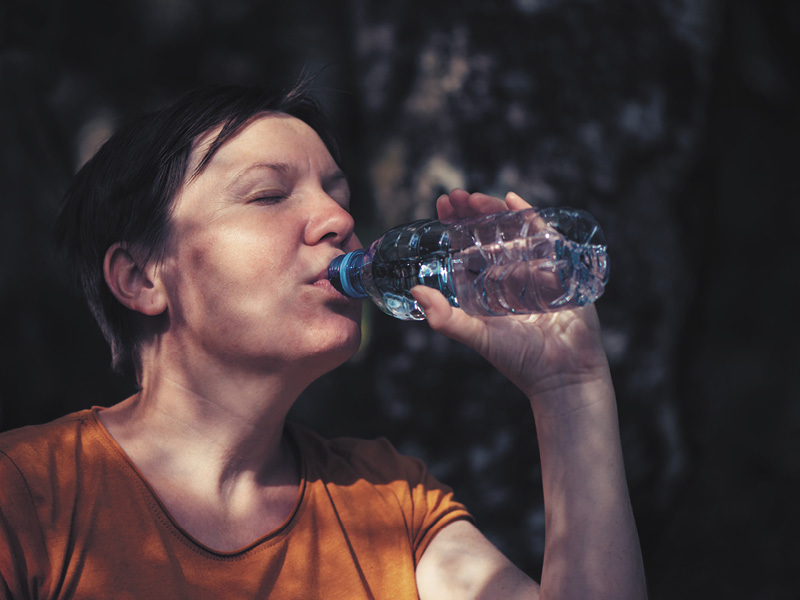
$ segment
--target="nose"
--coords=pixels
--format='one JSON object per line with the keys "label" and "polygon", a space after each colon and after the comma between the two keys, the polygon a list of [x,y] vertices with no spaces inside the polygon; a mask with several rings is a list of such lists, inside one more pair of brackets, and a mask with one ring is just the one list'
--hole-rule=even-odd
{"label": "nose", "polygon": [[313,245],[325,241],[344,249],[355,239],[354,232],[354,221],[352,215],[336,200],[326,194],[321,194],[307,223],[305,232],[306,244]]}

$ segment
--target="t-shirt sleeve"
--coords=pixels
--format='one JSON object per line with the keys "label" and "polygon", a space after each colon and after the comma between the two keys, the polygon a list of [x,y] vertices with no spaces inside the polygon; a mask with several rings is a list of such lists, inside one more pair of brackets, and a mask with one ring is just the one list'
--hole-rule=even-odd
{"label": "t-shirt sleeve", "polygon": [[[433,538],[447,525],[455,521],[464,519],[472,520],[471,516],[464,505],[455,500],[453,490],[440,482],[429,472],[422,461],[408,457],[404,457],[408,464],[407,469],[414,478],[409,478],[409,482],[418,481],[410,487],[414,508],[412,522],[412,545],[414,550],[415,564],[419,562],[425,550]],[[417,509],[423,506],[423,510]]]}
{"label": "t-shirt sleeve", "polygon": [[452,489],[439,481],[430,473],[424,462],[416,458],[400,454],[388,440],[380,439],[370,442],[361,442],[354,450],[353,459],[357,462],[364,461],[364,468],[372,472],[374,477],[373,481],[385,482],[386,493],[391,494],[403,512],[405,524],[416,565],[430,542],[444,527],[457,520],[473,520],[465,506],[456,500]]}
{"label": "t-shirt sleeve", "polygon": [[37,593],[34,588],[38,580],[41,584],[41,572],[47,559],[47,555],[42,542],[42,533],[33,498],[24,478],[17,466],[6,454],[0,451],[0,599],[20,599],[36,597]]}

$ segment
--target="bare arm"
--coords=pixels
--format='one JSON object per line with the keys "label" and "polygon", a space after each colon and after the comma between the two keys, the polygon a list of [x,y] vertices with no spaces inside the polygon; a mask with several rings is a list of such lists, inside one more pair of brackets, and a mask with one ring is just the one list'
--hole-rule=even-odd
{"label": "bare arm", "polygon": [[[600,337],[600,326],[593,306],[577,310],[529,317],[474,318],[452,308],[436,291],[417,287],[413,292],[425,310],[431,327],[476,349],[528,396],[535,419],[542,463],[546,526],[545,554],[541,586],[537,589],[482,536],[461,526],[456,531],[453,524],[434,538],[420,562],[417,575],[421,598],[443,598],[442,590],[462,587],[460,598],[554,598],[637,600],[647,598],[639,543],[625,479],[614,392]],[[463,217],[510,208],[519,210],[529,205],[512,193],[503,201],[483,195],[456,191],[438,201],[440,217]]]}
{"label": "bare arm", "polygon": [[440,532],[430,543],[418,565],[416,573],[417,584],[421,600],[508,599],[538,599],[538,585],[504,556],[474,525],[467,521],[457,521]]}

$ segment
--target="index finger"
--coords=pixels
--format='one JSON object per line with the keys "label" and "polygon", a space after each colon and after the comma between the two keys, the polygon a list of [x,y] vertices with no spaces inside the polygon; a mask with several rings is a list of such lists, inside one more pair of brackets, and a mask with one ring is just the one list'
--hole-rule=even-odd
{"label": "index finger", "polygon": [[437,212],[440,219],[454,219],[465,218],[508,210],[508,206],[502,199],[481,193],[470,193],[460,189],[453,189],[449,194],[441,195],[437,201]]}

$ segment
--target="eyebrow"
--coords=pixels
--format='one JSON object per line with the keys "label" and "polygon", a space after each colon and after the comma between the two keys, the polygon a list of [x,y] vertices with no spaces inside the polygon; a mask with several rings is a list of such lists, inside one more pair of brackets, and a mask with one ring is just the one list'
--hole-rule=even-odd
{"label": "eyebrow", "polygon": [[239,179],[253,170],[264,169],[275,171],[281,174],[286,174],[292,170],[292,168],[288,163],[278,162],[272,162],[268,163],[260,162],[249,165],[234,175],[230,185],[234,185]]}

